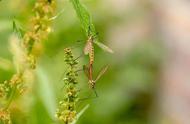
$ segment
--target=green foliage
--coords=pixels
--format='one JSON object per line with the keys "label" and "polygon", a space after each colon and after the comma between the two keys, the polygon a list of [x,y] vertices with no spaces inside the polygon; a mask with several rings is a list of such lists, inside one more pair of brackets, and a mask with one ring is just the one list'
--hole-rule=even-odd
{"label": "green foliage", "polygon": [[[82,1],[87,2],[86,0],[71,0],[70,3],[61,0],[57,0],[57,12],[61,13],[65,10],[63,14],[57,14],[57,16],[49,16],[45,20],[46,23],[42,31],[50,31],[49,29],[46,24],[52,21],[54,22],[53,32],[45,40],[47,41],[42,43],[43,48],[38,44],[39,42],[34,42],[39,46],[32,49],[32,53],[37,54],[37,63],[35,63],[31,56],[26,60],[33,65],[37,65],[36,71],[31,71],[36,75],[33,77],[30,72],[25,75],[25,78],[30,78],[34,82],[25,83],[28,87],[28,85],[33,88],[25,91],[23,96],[18,99],[16,96],[11,104],[11,109],[5,111],[0,109],[0,117],[4,120],[0,120],[0,124],[3,122],[10,122],[10,116],[13,124],[62,124],[55,120],[56,105],[57,101],[64,101],[61,103],[66,103],[64,99],[65,95],[68,98],[66,87],[61,90],[63,83],[61,83],[59,79],[65,70],[70,71],[64,62],[66,58],[63,54],[63,49],[68,46],[75,44],[77,40],[85,39],[81,32],[80,25],[76,24],[77,18],[71,14],[73,8],[69,6],[73,5],[83,30],[88,38],[89,35],[96,36],[96,28],[101,34],[101,40],[109,39],[108,43],[116,45],[111,47],[115,48],[115,54],[105,54],[95,47],[96,53],[95,55],[94,74],[97,74],[99,69],[102,65],[109,64],[110,68],[103,77],[97,82],[96,89],[99,95],[99,97],[95,99],[90,99],[82,101],[78,101],[75,108],[76,112],[73,123],[78,124],[148,124],[150,116],[154,116],[154,113],[150,113],[152,105],[152,99],[154,100],[157,89],[158,79],[160,75],[159,68],[161,57],[165,55],[163,50],[156,38],[148,39],[136,38],[141,42],[134,41],[135,45],[132,48],[130,42],[122,36],[126,34],[123,29],[129,26],[129,29],[138,28],[134,23],[137,22],[141,22],[141,16],[143,18],[142,9],[138,7],[130,7],[135,10],[125,11],[125,14],[119,14],[117,15],[115,10],[111,8],[111,3],[107,4],[103,4],[102,0],[90,0],[88,4],[92,13],[96,13],[97,21],[92,22],[92,17],[85,6]],[[1,9],[0,14],[0,85],[0,95],[11,98],[11,86],[4,82],[6,79],[9,83],[9,80],[17,69],[14,68],[13,57],[12,53],[9,50],[9,39],[13,32],[12,26],[19,37],[19,29],[31,30],[35,27],[29,25],[34,23],[31,19],[33,10],[32,9],[37,0],[17,0],[13,2],[12,0],[2,0],[0,6]],[[88,87],[88,80],[83,73],[79,71],[78,81],[76,89],[80,89],[79,99],[93,96],[94,94]],[[81,44],[76,47],[72,50],[73,54],[77,56],[81,54],[83,46]],[[87,58],[81,57],[79,64],[82,65],[87,62]],[[19,82],[17,75],[12,82],[14,84]],[[69,66],[75,64],[67,59]],[[15,16],[14,22],[10,17]],[[132,17],[137,17],[137,21]],[[19,63],[19,67],[24,65]],[[50,3],[55,0],[49,0]],[[119,42],[123,39],[125,42]],[[64,84],[65,86],[67,80],[65,80]],[[31,38],[31,34],[27,35]],[[106,50],[105,46],[101,46]],[[89,103],[91,107],[87,107]],[[40,36],[47,36],[46,34]],[[156,35],[152,34],[151,37]],[[42,9],[43,7],[38,8]]]}

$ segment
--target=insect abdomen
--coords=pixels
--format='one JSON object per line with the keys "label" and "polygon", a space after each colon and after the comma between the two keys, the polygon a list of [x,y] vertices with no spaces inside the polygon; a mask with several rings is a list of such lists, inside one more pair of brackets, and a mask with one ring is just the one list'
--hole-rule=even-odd
{"label": "insect abdomen", "polygon": [[89,54],[90,62],[90,64],[93,64],[94,62],[94,48],[92,44],[91,46],[91,50]]}

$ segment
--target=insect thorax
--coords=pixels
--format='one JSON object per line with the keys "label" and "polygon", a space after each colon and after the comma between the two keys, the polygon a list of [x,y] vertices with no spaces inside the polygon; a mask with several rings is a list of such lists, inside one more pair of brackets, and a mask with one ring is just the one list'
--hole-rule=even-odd
{"label": "insect thorax", "polygon": [[92,89],[96,88],[95,87],[95,81],[93,80],[89,80],[89,87]]}

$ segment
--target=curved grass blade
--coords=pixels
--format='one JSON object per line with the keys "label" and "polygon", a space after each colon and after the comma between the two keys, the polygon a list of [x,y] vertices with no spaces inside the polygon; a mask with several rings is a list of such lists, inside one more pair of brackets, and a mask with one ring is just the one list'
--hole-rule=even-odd
{"label": "curved grass blade", "polygon": [[54,16],[49,19],[50,21],[54,20],[60,16],[61,16],[61,15],[64,11],[64,9],[63,9]]}
{"label": "curved grass blade", "polygon": [[72,122],[71,124],[76,124],[79,119],[89,107],[89,104],[85,106],[77,115],[77,119]]}

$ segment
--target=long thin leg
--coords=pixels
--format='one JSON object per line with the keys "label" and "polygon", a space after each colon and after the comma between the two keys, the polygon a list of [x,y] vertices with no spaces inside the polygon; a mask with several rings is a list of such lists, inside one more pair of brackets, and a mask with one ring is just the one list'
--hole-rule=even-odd
{"label": "long thin leg", "polygon": [[77,72],[77,73],[83,71],[83,69],[79,69],[79,70],[74,71]]}
{"label": "long thin leg", "polygon": [[70,48],[73,49],[77,48],[86,42],[83,40],[77,40],[75,45],[74,45]]}
{"label": "long thin leg", "polygon": [[83,53],[76,58],[73,60],[77,60],[85,55],[84,54],[84,53]]}
{"label": "long thin leg", "polygon": [[93,91],[95,95],[94,97],[88,97],[80,99],[78,100],[81,101],[92,99],[95,99],[99,97],[97,92],[94,88]]}
{"label": "long thin leg", "polygon": [[98,94],[96,90],[95,91],[95,87],[93,90],[95,94],[95,98],[99,97],[98,96]]}

